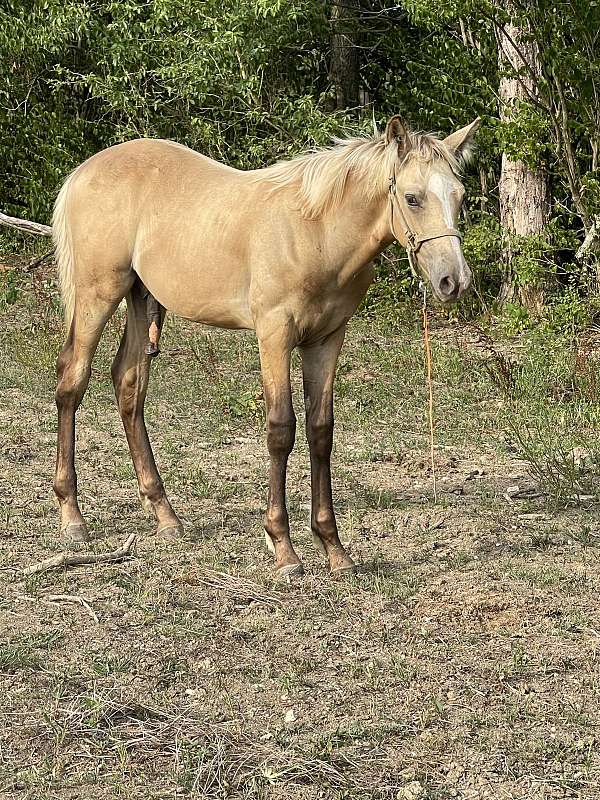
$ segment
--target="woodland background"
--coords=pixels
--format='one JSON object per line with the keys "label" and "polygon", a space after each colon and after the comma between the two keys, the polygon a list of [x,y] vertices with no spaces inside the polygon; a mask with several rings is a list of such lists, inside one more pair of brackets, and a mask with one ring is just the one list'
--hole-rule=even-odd
{"label": "woodland background", "polygon": [[433,494],[420,299],[401,247],[388,249],[362,311],[353,318],[337,374],[334,489],[340,534],[362,569],[352,581],[333,581],[312,546],[306,521],[310,494],[300,371],[296,360],[291,376],[299,430],[289,468],[288,501],[293,535],[308,568],[301,584],[274,584],[270,557],[259,545],[267,474],[260,367],[255,337],[169,318],[152,371],[147,419],[157,459],[187,534],[176,541],[155,536],[134,492],[135,475],[114,403],[110,367],[124,324],[120,312],[106,325],[77,425],[80,494],[97,552],[116,549],[132,531],[139,533],[136,557],[125,562],[23,576],[22,568],[61,550],[51,483],[56,448],[55,363],[65,336],[53,260],[30,267],[49,241],[3,229],[0,237],[0,796],[9,800],[137,799],[252,800],[597,800],[600,796],[600,403],[600,329],[596,227],[600,215],[598,3],[461,0],[218,0],[0,0],[0,211],[47,224],[56,192],[69,171],[102,147],[137,136],[167,136],[240,168],[258,167],[328,142],[334,134],[371,131],[399,111],[413,127],[446,133],[482,116],[477,152],[464,177],[469,199],[462,227],[477,286],[471,296],[453,310],[431,309],[437,496]]}
{"label": "woodland background", "polygon": [[[256,168],[328,141],[336,134],[370,130],[398,111],[416,128],[447,133],[479,116],[483,119],[474,166],[468,169],[469,206],[465,214],[466,253],[477,274],[477,291],[462,313],[494,312],[515,332],[541,317],[559,327],[588,326],[596,314],[596,218],[600,212],[599,125],[600,6],[597,2],[450,0],[158,0],[3,0],[0,11],[0,108],[1,210],[19,216],[48,222],[55,192],[71,169],[100,148],[137,136],[167,136],[239,168]],[[382,264],[374,297],[394,301],[415,290],[400,251]]]}

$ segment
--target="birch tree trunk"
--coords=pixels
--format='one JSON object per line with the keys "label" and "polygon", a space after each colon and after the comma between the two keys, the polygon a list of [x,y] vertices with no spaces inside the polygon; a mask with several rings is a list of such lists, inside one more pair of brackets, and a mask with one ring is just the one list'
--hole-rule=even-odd
{"label": "birch tree trunk", "polygon": [[358,33],[358,13],[360,9],[360,0],[333,0],[330,17],[332,33],[331,40],[331,54],[329,76],[335,90],[334,109],[339,110],[358,107],[360,83],[359,78],[359,51],[356,45]]}
{"label": "birch tree trunk", "polygon": [[[512,266],[514,254],[511,244],[511,235],[524,236],[539,235],[549,220],[549,192],[547,172],[542,165],[533,170],[520,160],[513,160],[503,152],[499,185],[500,217],[503,230],[506,234],[503,249],[504,277],[499,299],[501,303],[516,299],[533,314],[539,313],[544,303],[544,281],[516,286]],[[499,33],[499,63],[501,71],[508,67],[521,71],[519,78],[505,76],[501,78],[499,89],[501,121],[509,121],[513,115],[515,103],[526,98],[528,94],[536,96],[538,91],[535,78],[540,72],[538,51],[534,42],[527,40],[526,31],[514,24],[507,24]]]}

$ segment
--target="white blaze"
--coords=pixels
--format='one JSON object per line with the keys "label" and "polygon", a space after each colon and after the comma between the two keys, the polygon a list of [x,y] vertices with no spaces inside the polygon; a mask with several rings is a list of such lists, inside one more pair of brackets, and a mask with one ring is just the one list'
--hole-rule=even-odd
{"label": "white blaze", "polygon": [[[451,199],[452,193],[456,188],[456,182],[451,178],[441,173],[432,173],[428,182],[428,191],[435,195],[439,201],[441,206],[444,219],[447,227],[451,228],[455,228],[455,222],[453,216]],[[458,261],[461,266],[461,270],[464,270],[464,259],[461,248],[460,241],[457,237],[449,237],[456,255]]]}

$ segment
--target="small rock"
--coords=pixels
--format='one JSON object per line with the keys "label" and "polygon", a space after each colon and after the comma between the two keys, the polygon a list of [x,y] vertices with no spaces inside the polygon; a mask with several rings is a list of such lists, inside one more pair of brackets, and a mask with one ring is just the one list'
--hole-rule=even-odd
{"label": "small rock", "polygon": [[297,719],[296,715],[293,709],[289,709],[286,713],[284,717],[284,722],[287,724],[293,724]]}
{"label": "small rock", "polygon": [[419,781],[412,781],[400,789],[397,793],[396,800],[422,800],[425,796],[425,789]]}
{"label": "small rock", "polygon": [[449,783],[457,783],[461,776],[463,775],[464,769],[461,765],[454,761],[450,763],[447,773],[446,778]]}

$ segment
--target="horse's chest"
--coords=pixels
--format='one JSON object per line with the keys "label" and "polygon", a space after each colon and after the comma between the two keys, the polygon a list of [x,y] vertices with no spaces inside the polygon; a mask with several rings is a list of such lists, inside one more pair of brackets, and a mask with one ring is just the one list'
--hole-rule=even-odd
{"label": "horse's chest", "polygon": [[373,277],[373,270],[369,265],[351,281],[341,286],[335,281],[326,282],[315,278],[307,277],[299,291],[295,317],[299,328],[309,333],[325,333],[335,330],[351,317],[364,297]]}

